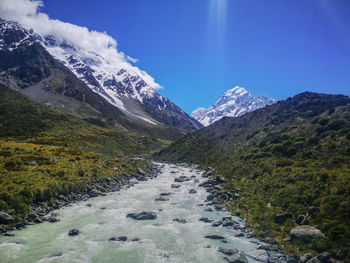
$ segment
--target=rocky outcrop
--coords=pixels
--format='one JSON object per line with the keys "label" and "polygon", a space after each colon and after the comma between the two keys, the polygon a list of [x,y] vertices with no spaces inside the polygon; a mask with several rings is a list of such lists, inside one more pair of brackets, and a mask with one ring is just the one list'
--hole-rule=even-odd
{"label": "rocky outcrop", "polygon": [[0,224],[10,224],[15,222],[14,218],[10,215],[4,212],[0,211]]}
{"label": "rocky outcrop", "polygon": [[299,240],[305,242],[309,242],[313,240],[314,239],[320,239],[326,236],[318,229],[312,226],[304,225],[302,226],[298,226],[294,228],[290,231],[290,236],[292,241],[295,240]]}

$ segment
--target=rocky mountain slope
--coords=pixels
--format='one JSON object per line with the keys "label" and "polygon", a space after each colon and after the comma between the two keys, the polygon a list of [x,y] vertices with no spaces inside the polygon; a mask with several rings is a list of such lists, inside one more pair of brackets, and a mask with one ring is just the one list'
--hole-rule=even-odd
{"label": "rocky mountain slope", "polygon": [[[27,30],[15,22],[0,20],[0,82],[36,100],[74,113],[78,116],[85,118],[92,118],[106,123],[112,127],[151,134],[158,136],[162,133],[177,137],[186,132],[202,126],[184,112],[172,102],[156,93],[154,89],[147,84],[139,70],[135,70],[129,65],[114,65],[98,54],[74,46],[57,36],[50,35],[40,36],[31,30]],[[169,131],[169,127],[174,127],[173,131]]]}
{"label": "rocky mountain slope", "polygon": [[[350,237],[350,202],[350,98],[342,95],[329,95],[306,92],[246,114],[236,118],[223,118],[214,124],[183,137],[154,156],[159,160],[195,163],[206,167],[210,166],[216,169],[216,173],[224,176],[223,190],[236,196],[235,200],[225,202],[234,213],[238,209],[255,228],[261,238],[274,238],[286,252],[301,254],[305,252],[331,252],[332,256],[345,262],[350,262],[350,251],[349,247]],[[313,228],[294,228],[299,225],[310,225],[319,229],[325,236],[318,234],[318,238],[312,239],[312,233],[321,233]],[[296,231],[299,236],[295,236]]]}
{"label": "rocky mountain slope", "polygon": [[265,96],[260,96],[256,98],[251,95],[242,87],[236,86],[223,94],[211,107],[207,108],[199,108],[195,110],[191,113],[191,116],[205,126],[207,126],[219,120],[224,117],[237,117],[260,108],[270,105],[276,102],[274,99],[269,98]]}
{"label": "rocky mountain slope", "polygon": [[[125,174],[139,174],[139,168],[146,172],[152,166],[148,161],[132,158],[127,156],[145,155],[162,147],[163,143],[159,140],[150,137],[124,131],[114,130],[92,124],[66,113],[55,111],[52,107],[35,102],[27,97],[5,86],[0,83],[0,211],[11,214],[12,222],[5,222],[0,218],[0,232],[14,228],[21,229],[28,215],[32,212],[31,207],[34,206],[44,210],[54,206],[58,207],[62,206],[62,200],[69,200],[73,201],[71,193],[76,197],[87,193],[87,186],[110,192],[110,187],[106,183],[125,178]],[[62,198],[56,199],[60,194]]]}

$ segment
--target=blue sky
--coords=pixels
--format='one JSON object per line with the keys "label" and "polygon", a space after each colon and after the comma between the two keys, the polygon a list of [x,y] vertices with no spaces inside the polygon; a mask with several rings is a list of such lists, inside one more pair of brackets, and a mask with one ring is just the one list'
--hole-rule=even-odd
{"label": "blue sky", "polygon": [[53,18],[87,27],[92,30],[105,31],[118,41],[118,49],[140,61],[136,65],[150,74],[165,88],[157,92],[167,97],[189,113],[196,108],[210,106],[227,90],[237,85],[245,87],[249,92],[256,96],[264,94],[277,99],[283,99],[304,91],[344,94],[350,95],[350,0],[295,0],[291,1],[271,0],[111,0],[88,1],[73,0],[44,0],[44,6],[41,10]]}

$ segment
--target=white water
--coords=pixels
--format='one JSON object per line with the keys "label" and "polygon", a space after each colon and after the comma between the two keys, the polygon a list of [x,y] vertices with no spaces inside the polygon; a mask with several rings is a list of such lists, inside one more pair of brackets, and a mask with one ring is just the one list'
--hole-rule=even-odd
{"label": "white water", "polygon": [[[201,172],[194,169],[175,166],[164,165],[162,172],[157,178],[145,182],[141,182],[130,188],[101,197],[94,198],[56,211],[61,221],[57,223],[46,223],[29,226],[26,230],[14,231],[15,237],[0,237],[0,263],[53,262],[89,262],[93,263],[116,262],[120,263],[155,262],[176,262],[180,263],[191,262],[211,263],[216,262],[226,262],[223,257],[224,255],[217,251],[217,247],[235,248],[242,252],[256,249],[257,245],[253,239],[247,239],[243,237],[235,237],[236,230],[219,227],[213,227],[209,224],[197,220],[202,217],[217,220],[229,215],[228,212],[211,212],[203,211],[207,206],[198,206],[198,204],[205,204],[204,200],[208,194],[192,180],[181,184],[181,188],[175,189],[170,188],[174,178],[181,175],[195,176],[202,181]],[[125,217],[129,212],[155,211],[157,215],[157,220],[139,221]],[[228,242],[223,244],[220,240],[204,239],[204,235],[215,234],[224,236]],[[157,201],[153,200],[163,192],[170,192],[169,201]],[[128,242],[115,242],[109,241],[110,237],[128,236]],[[75,228],[80,230],[80,235],[72,237],[68,236],[68,231]],[[187,220],[187,224],[181,224],[173,221],[174,218],[183,218]],[[199,191],[195,194],[188,193],[192,187]],[[139,238],[139,241],[130,241],[134,238]],[[233,218],[237,221],[244,222],[237,218]],[[248,259],[250,263],[257,261]],[[91,208],[85,205],[92,204]],[[170,172],[176,170],[176,174]]]}

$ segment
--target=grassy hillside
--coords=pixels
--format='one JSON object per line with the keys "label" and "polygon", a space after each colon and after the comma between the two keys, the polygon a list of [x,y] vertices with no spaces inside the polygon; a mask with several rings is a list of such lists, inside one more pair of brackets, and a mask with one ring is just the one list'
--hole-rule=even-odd
{"label": "grassy hillside", "polygon": [[30,212],[30,206],[35,203],[45,205],[52,203],[59,194],[67,195],[72,192],[86,192],[86,183],[99,182],[103,177],[116,178],[125,173],[135,174],[140,168],[147,172],[151,165],[148,161],[135,160],[126,156],[131,155],[144,155],[163,147],[167,142],[156,139],[127,132],[118,131],[95,125],[90,122],[84,121],[67,114],[59,113],[47,106],[36,103],[24,96],[0,84],[0,211],[11,213],[17,221],[22,221]]}
{"label": "grassy hillside", "polygon": [[[285,251],[300,253],[307,251],[330,251],[334,257],[350,262],[350,100],[347,96],[310,93],[303,93],[294,97],[237,118],[225,118],[210,126],[187,135],[155,155],[156,159],[193,163],[215,167],[218,174],[224,175],[230,181],[223,186],[229,191],[239,188],[241,197],[229,204],[232,210],[240,209],[261,236],[271,236],[279,242]],[[290,229],[297,225],[295,221],[298,215],[310,215],[309,220],[311,225],[316,225],[326,235],[325,239],[308,244],[292,243],[288,240]],[[293,216],[282,223],[275,222],[274,216],[281,213],[287,213]]]}
{"label": "grassy hillside", "polygon": [[143,136],[132,133],[104,128],[102,124],[91,121],[84,121],[70,115],[56,112],[51,107],[36,103],[24,96],[0,84],[0,138],[11,138],[14,140],[22,140],[45,145],[57,145],[71,147],[82,150],[92,150],[97,152],[113,154],[144,154],[159,149],[162,145],[161,141],[147,136]]}

